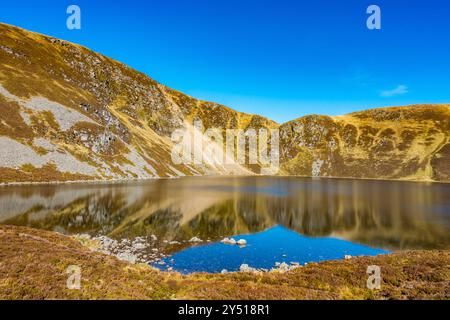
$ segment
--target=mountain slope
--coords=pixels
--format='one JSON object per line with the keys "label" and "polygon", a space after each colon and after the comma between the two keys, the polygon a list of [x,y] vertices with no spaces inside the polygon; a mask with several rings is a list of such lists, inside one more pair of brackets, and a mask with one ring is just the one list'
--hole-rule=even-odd
{"label": "mountain slope", "polygon": [[287,174],[346,177],[450,181],[450,105],[414,105],[412,106],[374,109],[342,116],[333,117],[321,116],[307,116],[282,125],[280,134],[281,138],[283,171]]}
{"label": "mountain slope", "polygon": [[171,134],[178,129],[197,130],[192,127],[193,120],[201,120],[205,128],[238,129],[280,128],[281,174],[450,181],[449,105],[431,105],[371,110],[339,117],[313,116],[304,117],[282,125],[260,116],[241,113],[219,104],[197,100],[158,83],[145,75],[109,58],[81,46],[0,23],[0,155],[0,183],[17,182],[37,182],[97,179],[101,180],[170,177],[211,174],[259,174],[260,165],[245,166],[235,163],[227,165],[213,164],[174,164],[170,156],[174,145]]}
{"label": "mountain slope", "polygon": [[[184,128],[186,120],[194,117],[211,126],[231,128],[240,128],[274,126],[274,122],[259,116],[243,114],[217,104],[196,100],[166,87],[120,63],[80,46],[6,25],[0,23],[0,106],[1,110],[0,143],[1,150],[16,150],[20,155],[7,153],[0,156],[1,181],[36,181],[86,179],[109,179],[165,177],[214,173],[227,174],[227,168],[200,166],[174,165],[171,160],[172,143],[170,136],[175,129]],[[246,168],[234,165],[233,172],[248,173]]]}

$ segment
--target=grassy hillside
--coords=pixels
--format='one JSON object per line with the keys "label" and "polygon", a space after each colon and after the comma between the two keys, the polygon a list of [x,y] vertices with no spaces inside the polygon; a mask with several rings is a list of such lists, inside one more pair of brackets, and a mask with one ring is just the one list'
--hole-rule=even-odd
{"label": "grassy hillside", "polygon": [[255,128],[276,126],[274,122],[262,117],[240,113],[221,105],[197,100],[162,85],[148,77],[118,62],[77,45],[0,23],[0,145],[9,150],[16,149],[22,157],[0,157],[0,182],[138,178],[166,177],[197,174],[216,173],[226,174],[227,170],[202,166],[174,165],[171,160],[172,142],[170,138],[173,130],[185,127],[185,122],[195,118],[201,120],[207,127],[230,128]]}
{"label": "grassy hillside", "polygon": [[280,125],[261,116],[241,113],[219,104],[198,100],[158,83],[145,75],[107,57],[80,46],[4,24],[0,24],[0,148],[5,151],[0,156],[0,183],[17,182],[39,182],[101,179],[99,180],[169,177],[211,174],[246,174],[259,173],[259,166],[177,165],[171,161],[172,140],[171,135],[176,129],[187,128],[195,120],[201,120],[206,128],[237,129],[280,128],[281,174],[313,176],[327,176],[446,181],[450,181],[450,123],[450,105],[424,105],[370,110],[339,117],[308,116]]}
{"label": "grassy hillside", "polygon": [[374,109],[336,117],[318,116],[307,116],[281,125],[282,164],[284,173],[295,175],[393,179],[450,181],[450,105],[413,105],[411,106]]}
{"label": "grassy hillside", "polygon": [[[449,283],[450,279],[450,269],[448,263],[450,256],[449,251],[421,251],[403,252],[382,256],[353,258],[349,260],[331,261],[318,264],[313,263],[286,273],[273,272],[257,274],[251,273],[234,273],[222,275],[195,274],[188,276],[183,276],[177,273],[163,273],[142,265],[133,265],[122,262],[113,257],[93,252],[71,238],[50,232],[18,227],[0,226],[0,299],[450,299]],[[367,268],[370,264],[380,266],[382,274],[381,290],[367,290]],[[71,264],[81,267],[81,290],[68,290],[66,285],[68,277],[66,270]]]}

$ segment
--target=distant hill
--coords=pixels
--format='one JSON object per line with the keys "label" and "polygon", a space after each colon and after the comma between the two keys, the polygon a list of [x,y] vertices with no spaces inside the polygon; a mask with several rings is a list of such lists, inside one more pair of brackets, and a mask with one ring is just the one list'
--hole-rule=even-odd
{"label": "distant hill", "polygon": [[171,135],[176,129],[185,128],[195,120],[201,120],[205,128],[244,129],[280,128],[280,174],[287,175],[380,178],[437,181],[450,181],[450,105],[420,105],[370,110],[337,117],[319,116],[308,116],[280,125],[264,117],[241,113],[219,104],[198,100],[163,85],[123,64],[78,45],[4,24],[0,24],[0,163],[0,183],[19,182],[41,182],[79,180],[101,180],[170,177],[177,177],[185,175],[236,174],[242,175],[259,173],[260,166],[203,164],[176,165],[171,159],[172,142]]}
{"label": "distant hill", "polygon": [[284,124],[280,127],[283,169],[286,174],[303,175],[345,177],[450,181],[450,105],[413,105],[411,106],[374,109],[336,117],[320,116],[307,116]]}

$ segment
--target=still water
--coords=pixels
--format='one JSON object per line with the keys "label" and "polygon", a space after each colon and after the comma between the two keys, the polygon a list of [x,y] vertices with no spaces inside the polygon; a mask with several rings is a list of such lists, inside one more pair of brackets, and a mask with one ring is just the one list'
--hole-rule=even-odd
{"label": "still water", "polygon": [[[84,184],[37,186],[13,186],[0,188],[0,224],[20,225],[72,234],[104,235],[116,240],[157,238],[157,249],[166,255],[157,266],[162,269],[169,268],[185,273],[200,271],[211,272],[236,271],[243,263],[255,268],[271,269],[278,262],[303,264],[308,262],[342,258],[346,255],[375,255],[397,250],[416,249],[448,249],[450,245],[450,185],[404,182],[334,179],[321,179],[270,177],[195,177],[172,180],[160,180],[114,184]],[[226,237],[246,240],[246,246],[224,244],[219,241]],[[203,241],[188,241],[195,237]]]}

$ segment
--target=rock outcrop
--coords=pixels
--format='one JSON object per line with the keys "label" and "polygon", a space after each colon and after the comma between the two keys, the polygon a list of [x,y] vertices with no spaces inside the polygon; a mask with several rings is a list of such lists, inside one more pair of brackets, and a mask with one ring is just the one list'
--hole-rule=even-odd
{"label": "rock outcrop", "polygon": [[282,151],[281,158],[284,174],[316,176],[398,179],[446,181],[450,181],[450,105],[413,105],[411,106],[374,109],[338,117],[316,116],[308,116],[284,124],[280,127],[281,147]]}
{"label": "rock outcrop", "polygon": [[200,120],[205,128],[236,129],[280,129],[280,174],[289,175],[350,177],[450,181],[450,105],[424,105],[370,110],[339,117],[308,116],[280,125],[261,116],[241,113],[219,104],[197,100],[161,84],[145,75],[109,58],[78,45],[4,24],[0,24],[0,175],[0,183],[85,180],[139,179],[193,175],[260,174],[261,165],[244,165],[236,163],[220,165],[213,161],[207,164],[177,164],[172,161],[173,142],[171,136],[178,129],[187,129],[195,121]]}

